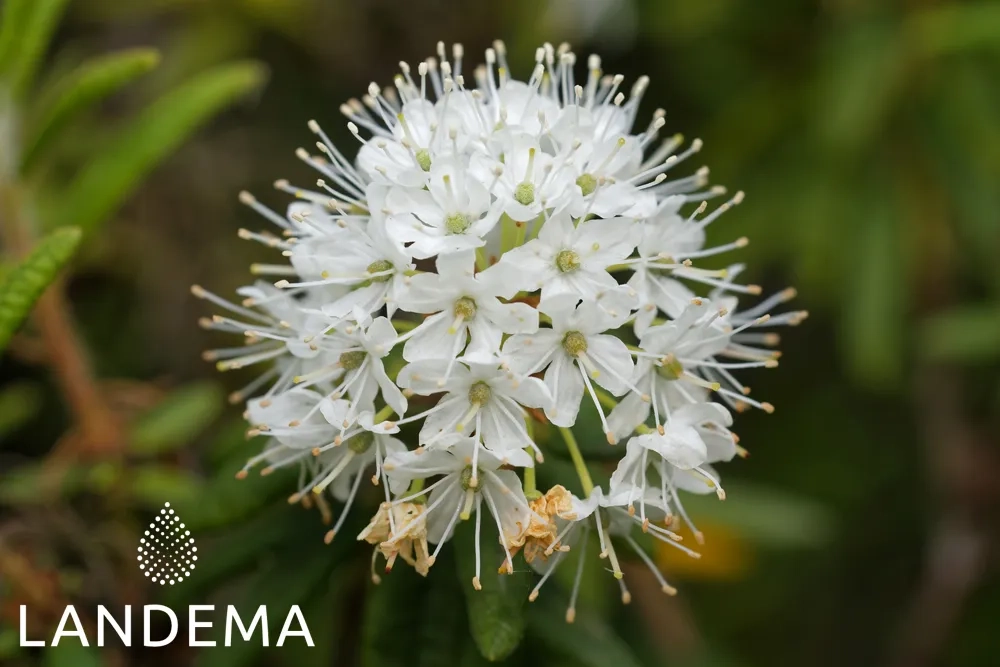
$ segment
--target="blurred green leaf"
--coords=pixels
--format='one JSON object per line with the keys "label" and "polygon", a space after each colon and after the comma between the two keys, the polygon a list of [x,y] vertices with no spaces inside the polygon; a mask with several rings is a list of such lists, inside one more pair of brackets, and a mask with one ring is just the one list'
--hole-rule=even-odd
{"label": "blurred green leaf", "polygon": [[10,67],[10,63],[14,56],[19,37],[24,29],[32,8],[30,0],[11,0],[4,3],[0,15],[0,76],[4,75]]}
{"label": "blurred green leaf", "polygon": [[250,454],[238,452],[222,463],[216,475],[211,478],[199,496],[188,503],[177,502],[177,511],[184,516],[192,530],[222,526],[251,516],[280,496],[286,496],[295,485],[295,471],[292,467],[281,468],[266,476],[252,475],[246,479],[238,479],[234,476],[243,466]]}
{"label": "blurred green leaf", "polygon": [[950,3],[923,8],[907,17],[904,27],[905,34],[910,38],[924,56],[937,56],[980,48],[1000,50],[1000,6],[995,2],[980,1],[965,3]]}
{"label": "blurred green leaf", "polygon": [[22,170],[29,170],[33,163],[58,136],[61,129],[76,116],[138,77],[155,67],[159,61],[159,54],[154,49],[132,49],[92,59],[83,63],[57,81],[38,103],[34,118],[28,122],[27,139],[24,143],[22,158]]}
{"label": "blurred green leaf", "polygon": [[35,302],[49,284],[55,280],[59,271],[69,260],[78,246],[82,232],[75,226],[53,232],[38,243],[29,256],[7,275],[0,285],[0,352],[4,349],[12,336],[29,313]]}
{"label": "blurred green leaf", "polygon": [[415,665],[411,662],[408,667],[448,667],[458,664],[469,664],[463,661],[463,642],[455,640],[467,636],[465,607],[457,602],[461,599],[461,583],[455,576],[454,549],[449,549],[447,553],[442,552],[438,561],[428,577],[430,585],[424,598],[420,603],[425,615],[419,626],[417,640],[419,648],[419,655]]}
{"label": "blurred green leaf", "polygon": [[64,10],[67,0],[7,0],[4,7],[2,28],[0,28],[0,78],[4,79],[15,97],[23,96],[31,85],[36,71],[47,49],[52,35]]}
{"label": "blurred green leaf", "polygon": [[265,69],[252,61],[218,66],[194,77],[163,96],[145,109],[107,146],[81,170],[61,197],[46,212],[45,218],[50,227],[71,223],[78,225],[87,233],[92,232],[121,205],[146,175],[210,118],[262,84],[265,77]]}
{"label": "blurred green leaf", "polygon": [[727,501],[720,501],[713,495],[684,494],[684,506],[694,518],[704,517],[732,528],[745,539],[761,546],[775,548],[812,548],[823,546],[831,539],[835,526],[830,510],[815,501],[774,488],[743,482],[725,483]]}
{"label": "blurred green leaf", "polygon": [[199,382],[175,390],[163,401],[141,417],[133,427],[131,437],[131,452],[144,455],[154,455],[186,446],[218,417],[224,404],[222,392],[216,384],[211,382]]}
{"label": "blurred green leaf", "polygon": [[50,646],[44,650],[43,667],[102,667],[104,662],[96,648],[82,646],[76,638],[67,640],[62,640],[58,646]]}
{"label": "blurred green leaf", "polygon": [[849,29],[834,34],[823,55],[823,67],[815,81],[818,93],[815,127],[819,130],[828,160],[832,157],[854,157],[865,151],[883,126],[893,106],[894,97],[899,93],[905,53],[895,25],[879,23],[854,25]]}
{"label": "blurred green leaf", "polygon": [[897,382],[902,372],[903,352],[903,324],[905,315],[907,294],[903,256],[895,218],[888,202],[868,199],[872,204],[869,208],[859,203],[856,236],[855,254],[849,258],[845,296],[843,321],[847,358],[853,375],[862,383],[872,388],[887,388]]}
{"label": "blurred green leaf", "polygon": [[132,497],[141,504],[151,508],[159,508],[168,501],[179,507],[196,502],[203,496],[206,482],[192,472],[179,468],[151,465],[131,469],[126,481]]}
{"label": "blurred green leaf", "polygon": [[410,568],[401,566],[392,572],[382,576],[380,584],[370,587],[366,599],[362,627],[360,664],[364,667],[410,667],[416,664],[419,647],[418,627],[422,615],[413,615],[412,610],[421,604],[429,588],[429,583]]}
{"label": "blurred green leaf", "polygon": [[42,394],[38,385],[27,382],[20,382],[7,385],[0,392],[0,442],[7,435],[21,426],[36,415],[42,404]]}
{"label": "blurred green leaf", "polygon": [[41,463],[29,463],[4,473],[0,478],[0,503],[14,505],[52,502],[54,492],[63,497],[70,497],[86,489],[101,488],[106,487],[107,467],[76,465],[57,470],[48,467]]}
{"label": "blurred green leaf", "polygon": [[464,522],[456,528],[453,542],[458,563],[456,569],[465,595],[468,612],[470,632],[480,652],[487,660],[496,661],[502,660],[511,654],[519,645],[525,632],[524,608],[531,585],[531,576],[527,568],[515,568],[514,575],[499,574],[495,565],[503,559],[497,557],[496,540],[488,526],[491,520],[484,503],[481,541],[483,567],[480,576],[482,590],[475,590],[471,583],[475,573],[475,540],[474,519]]}
{"label": "blurred green leaf", "polygon": [[582,667],[640,667],[640,663],[626,642],[605,622],[585,607],[578,609],[573,623],[565,623],[566,602],[557,591],[547,591],[528,607],[528,631],[530,636],[538,642],[561,655],[571,659],[573,664]]}
{"label": "blurred green leaf", "polygon": [[1000,356],[1000,306],[984,305],[960,306],[928,318],[921,324],[919,349],[927,359],[966,362],[977,362],[995,359]]}
{"label": "blurred green leaf", "polygon": [[0,659],[6,660],[10,660],[17,656],[23,650],[20,646],[20,639],[19,632],[12,627],[0,629]]}

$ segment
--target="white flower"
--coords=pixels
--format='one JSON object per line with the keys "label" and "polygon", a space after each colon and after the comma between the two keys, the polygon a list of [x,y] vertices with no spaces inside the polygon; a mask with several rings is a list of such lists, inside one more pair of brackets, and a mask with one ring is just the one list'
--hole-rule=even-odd
{"label": "white flower", "polygon": [[[388,458],[384,466],[394,492],[404,493],[414,481],[441,474],[440,479],[420,491],[416,496],[429,492],[425,510],[414,521],[426,521],[428,542],[438,544],[430,558],[432,565],[444,543],[450,538],[459,519],[466,520],[476,513],[476,574],[472,584],[479,590],[480,566],[479,548],[482,507],[484,502],[497,527],[500,541],[506,554],[505,566],[510,573],[514,568],[508,545],[518,538],[528,524],[531,513],[516,473],[499,469],[502,461],[471,438],[453,435],[446,448],[395,454]],[[415,495],[398,497],[392,504],[408,503]],[[407,534],[408,525],[397,528],[399,537]],[[391,543],[400,538],[393,535],[387,542]]]}
{"label": "white flower", "polygon": [[410,362],[428,359],[456,359],[472,337],[464,356],[471,359],[483,359],[495,356],[499,351],[503,334],[529,333],[538,330],[538,311],[524,303],[502,303],[496,296],[504,290],[492,282],[482,279],[483,274],[474,274],[474,253],[465,252],[439,256],[437,260],[437,274],[417,274],[411,280],[404,309],[418,313],[434,313],[410,333],[403,350],[403,357]]}
{"label": "white flower", "polygon": [[386,207],[389,212],[386,223],[389,234],[408,245],[406,250],[418,259],[477,248],[485,244],[484,236],[493,228],[500,216],[500,209],[491,207],[490,191],[484,183],[468,174],[468,168],[457,158],[443,158],[435,161],[429,172],[425,189],[396,187],[390,190],[386,200]]}
{"label": "white flower", "polygon": [[633,388],[630,382],[633,366],[629,350],[621,339],[603,332],[621,323],[621,316],[612,315],[600,302],[586,300],[577,305],[576,298],[551,299],[542,309],[551,319],[553,328],[540,330],[534,334],[514,335],[503,345],[503,358],[516,374],[526,376],[545,370],[544,381],[555,402],[544,410],[547,417],[558,426],[571,426],[575,423],[585,387],[597,407],[609,442],[613,444],[616,440],[607,424],[592,382],[596,383],[618,397]]}
{"label": "white flower", "polygon": [[618,283],[608,272],[609,267],[626,259],[635,248],[635,233],[637,229],[630,219],[586,220],[576,225],[567,213],[558,213],[544,222],[537,238],[504,254],[499,263],[488,271],[491,279],[507,288],[503,296],[510,297],[521,290],[532,291],[540,289],[543,302],[564,293],[587,300],[596,298],[603,292],[618,288]]}
{"label": "white flower", "polygon": [[306,288],[321,285],[348,285],[352,290],[322,306],[323,312],[333,318],[344,318],[358,308],[369,314],[386,305],[390,318],[405,292],[408,275],[413,269],[411,257],[388,233],[385,221],[379,212],[362,226],[353,224],[328,236],[321,234],[306,239],[292,246],[291,257],[293,265],[306,280],[298,282],[280,281],[276,284],[284,289]]}
{"label": "white flower", "polygon": [[532,466],[532,459],[522,450],[531,448],[540,459],[540,451],[526,431],[524,407],[548,409],[553,398],[545,384],[535,378],[518,376],[500,368],[498,359],[488,363],[479,363],[468,360],[453,367],[444,360],[427,360],[409,364],[400,371],[397,381],[400,386],[416,394],[427,395],[446,392],[436,406],[421,414],[396,422],[403,423],[422,418],[424,422],[418,439],[423,446],[440,446],[449,440],[445,437],[457,432],[465,435],[476,434],[486,447],[506,462],[518,466]]}
{"label": "white flower", "polygon": [[[300,450],[309,451],[314,447],[333,440],[339,429],[327,421],[321,410],[326,399],[322,394],[300,387],[295,387],[287,391],[249,401],[247,405],[247,418],[255,431],[273,438],[282,446],[290,450]],[[293,453],[293,460],[298,460]]]}
{"label": "white flower", "polygon": [[[701,538],[681,504],[681,492],[724,494],[713,465],[745,453],[730,430],[731,414],[751,406],[773,411],[733,375],[738,370],[776,365],[778,336],[759,328],[800,323],[805,312],[769,313],[795,294],[790,288],[737,311],[737,296],[760,294],[759,286],[736,283],[742,264],[711,265],[717,255],[740,249],[747,239],[707,247],[704,228],[743,199],[741,192],[709,213],[707,201],[726,191],[708,186],[706,166],[673,176],[702,146],[698,139],[682,150],[680,135],[663,137],[664,110],[636,125],[648,78],[625,89],[622,75],[604,74],[599,56],[588,57],[585,76],[576,81],[576,57],[567,45],[538,47],[528,81],[514,80],[503,42],[494,42],[480,67],[468,67],[460,44],[412,67],[403,62],[391,88],[370,83],[364,96],[341,105],[349,131],[361,146],[356,158],[340,151],[315,121],[308,122],[319,153],[295,152],[319,177],[312,189],[277,180],[275,187],[296,199],[281,215],[244,193],[239,198],[273,227],[238,234],[280,253],[286,263],[254,264],[252,273],[275,281],[242,287],[237,305],[195,286],[192,292],[227,312],[201,321],[204,327],[241,336],[241,344],[205,352],[223,370],[266,364],[271,367],[230,398],[247,404],[248,433],[266,441],[237,476],[262,463],[263,473],[294,464],[301,474],[292,502],[318,506],[325,520],[333,521],[325,490],[345,506],[328,538],[340,528],[368,470],[386,498],[361,536],[392,564],[398,557],[425,575],[459,520],[476,514],[478,542],[484,506],[496,522],[508,572],[519,552],[548,579],[567,554],[578,552],[581,573],[588,532],[593,530],[627,601],[628,594],[612,535],[651,567],[665,592],[673,591],[630,535],[636,527],[694,556],[672,529],[683,520]],[[631,436],[606,493],[593,485],[572,431],[583,400],[593,401],[609,444]],[[574,498],[559,482],[539,495],[531,468],[544,462],[533,433],[541,409],[565,440],[586,499]],[[393,438],[407,423],[420,430],[415,443]],[[398,345],[408,365],[397,372],[388,355]],[[567,616],[572,621],[580,578],[578,573]],[[406,414],[414,395],[422,408]]]}
{"label": "white flower", "polygon": [[354,312],[355,321],[344,321],[332,337],[340,342],[341,350],[336,362],[319,368],[306,375],[298,376],[293,379],[296,385],[303,387],[336,383],[329,393],[332,398],[339,398],[347,394],[351,399],[351,406],[344,418],[341,429],[342,434],[348,428],[362,411],[371,410],[378,395],[398,414],[405,414],[407,401],[398,387],[386,374],[383,360],[391,351],[396,341],[396,333],[390,321],[383,316],[370,321],[360,308]]}
{"label": "white flower", "polygon": [[[661,590],[672,596],[677,590],[668,584],[653,561],[630,535],[637,525],[645,532],[694,558],[701,557],[698,553],[678,543],[682,537],[664,527],[658,526],[646,517],[641,518],[624,509],[614,496],[606,496],[600,487],[594,487],[585,501],[573,497],[571,512],[558,516],[556,522],[560,532],[557,540],[547,552],[556,554],[545,563],[532,562],[532,566],[543,575],[529,595],[529,602],[537,599],[541,588],[565,559],[578,552],[576,571],[565,620],[571,624],[575,619],[576,604],[587,553],[589,530],[596,530],[600,547],[599,558],[608,560],[614,577],[619,585],[622,601],[627,604],[632,597],[625,583],[618,554],[611,540],[611,535],[617,535],[626,541],[649,569],[661,585]],[[650,516],[662,521],[668,513],[660,496],[654,492],[646,498],[650,511]],[[612,494],[617,493],[613,481]]]}
{"label": "white flower", "polygon": [[[338,436],[334,442],[313,449],[314,463],[307,466],[310,472],[309,481],[300,485],[300,490],[288,499],[291,504],[297,502],[308,493],[319,494],[329,487],[334,498],[344,503],[339,519],[324,539],[329,543],[341,528],[358,492],[362,479],[370,466],[375,465],[375,474],[370,478],[373,485],[384,481],[383,463],[388,455],[406,452],[406,447],[403,442],[388,434],[388,430],[372,424],[372,413],[366,411],[357,421],[358,428],[354,429],[343,438]],[[340,424],[349,419],[351,407],[347,400],[326,401],[321,408],[326,419],[332,424]],[[386,502],[390,500],[388,484],[382,483]]]}
{"label": "white flower", "polygon": [[635,372],[633,378],[635,386],[652,400],[644,401],[636,394],[627,395],[609,415],[608,422],[617,437],[625,437],[646,420],[652,410],[657,428],[676,409],[688,404],[707,401],[707,391],[720,389],[717,383],[707,381],[697,372],[707,365],[722,370],[724,365],[713,361],[713,355],[721,353],[728,345],[731,328],[724,309],[715,308],[706,300],[694,298],[677,318],[661,325],[646,329],[640,340]]}
{"label": "white flower", "polygon": [[[714,492],[721,500],[726,497],[717,472],[708,463],[730,461],[739,451],[735,437],[727,428],[732,422],[730,413],[721,405],[714,403],[699,403],[682,407],[672,417],[661,433],[657,431],[634,437],[628,441],[625,454],[612,477],[611,494],[617,504],[627,505],[632,513],[636,499],[640,501],[640,518],[646,519],[645,501],[653,494],[659,494],[655,504],[667,511],[669,517],[676,511],[701,543],[703,538],[684,509],[678,490],[701,494]],[[648,470],[654,470],[659,481],[652,484],[648,477]]]}
{"label": "white flower", "polygon": [[470,166],[472,175],[481,182],[493,185],[491,189],[504,213],[514,220],[525,222],[533,220],[546,210],[559,207],[567,198],[572,181],[570,172],[559,167],[556,158],[544,152],[535,136],[522,133],[505,133],[500,140],[497,157],[480,154],[474,155]]}

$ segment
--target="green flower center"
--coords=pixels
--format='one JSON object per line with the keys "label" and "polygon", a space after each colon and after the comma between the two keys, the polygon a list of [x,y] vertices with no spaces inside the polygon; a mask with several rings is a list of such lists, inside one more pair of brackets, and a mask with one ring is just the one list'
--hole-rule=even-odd
{"label": "green flower center", "polygon": [[347,371],[354,370],[360,367],[368,355],[365,351],[357,350],[359,351],[351,351],[342,353],[339,358],[340,365]]}
{"label": "green flower center", "polygon": [[556,254],[555,262],[556,266],[560,272],[566,273],[574,271],[579,269],[581,265],[579,254],[572,250],[563,250]]}
{"label": "green flower center", "polygon": [[589,173],[584,173],[576,179],[576,185],[580,187],[583,196],[587,196],[593,193],[596,189],[598,182],[596,177]]}
{"label": "green flower center", "polygon": [[431,155],[427,149],[419,149],[415,155],[416,160],[421,169],[426,172],[431,168]]}
{"label": "green flower center", "polygon": [[461,297],[454,304],[453,310],[455,317],[461,317],[465,320],[470,320],[475,317],[477,310],[476,302],[472,299],[468,297]]}
{"label": "green flower center", "polygon": [[669,355],[662,360],[660,365],[655,366],[657,374],[661,377],[667,380],[676,380],[680,378],[685,371],[682,365],[673,355]]}
{"label": "green flower center", "polygon": [[[473,475],[473,469],[471,465],[464,468],[461,474],[460,481],[463,490],[467,491],[471,489],[475,490],[477,487],[470,486]],[[483,471],[481,468],[477,468],[477,483],[484,475]]]}
{"label": "green flower center", "polygon": [[460,234],[465,232],[469,227],[471,223],[469,218],[467,215],[459,213],[454,213],[446,216],[445,221],[445,227],[449,235],[450,234]]}
{"label": "green flower center", "polygon": [[[392,263],[387,260],[383,259],[381,260],[377,260],[367,266],[366,271],[369,274],[381,273],[392,270],[394,267]],[[367,286],[376,283],[387,282],[391,279],[392,275],[381,275],[379,276],[374,276],[364,282],[362,286]]]}
{"label": "green flower center", "polygon": [[468,394],[470,403],[482,406],[486,404],[490,400],[492,392],[490,387],[487,383],[480,381],[471,386]]}
{"label": "green flower center", "polygon": [[577,331],[566,332],[562,342],[562,346],[569,355],[575,357],[587,351],[588,345],[586,338],[581,332]]}
{"label": "green flower center", "polygon": [[362,454],[368,451],[374,442],[374,434],[368,431],[364,430],[348,439],[346,443],[349,449],[356,454]]}
{"label": "green flower center", "polygon": [[533,183],[525,181],[517,185],[514,190],[514,199],[519,203],[526,206],[532,204],[535,199],[535,187]]}

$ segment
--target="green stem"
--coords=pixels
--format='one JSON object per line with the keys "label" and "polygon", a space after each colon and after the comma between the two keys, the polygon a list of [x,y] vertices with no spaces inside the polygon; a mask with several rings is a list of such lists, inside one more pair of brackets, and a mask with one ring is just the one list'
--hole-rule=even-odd
{"label": "green stem", "polygon": [[529,238],[529,240],[533,240],[537,238],[539,233],[547,218],[543,212],[539,217],[535,219],[533,228]]}
{"label": "green stem", "polygon": [[[528,500],[533,500],[541,496],[541,494],[537,489],[535,466],[524,468],[523,490]],[[531,451],[526,449],[530,456]]]}
{"label": "green stem", "polygon": [[[419,479],[413,479],[409,488],[404,495],[406,498],[423,490],[425,482],[425,479],[421,478]],[[415,498],[410,502],[417,504],[422,504],[426,502],[426,496],[422,495]]]}
{"label": "green stem", "polygon": [[377,424],[384,421],[394,413],[394,409],[390,406],[386,405],[374,415],[373,419],[373,423]]}
{"label": "green stem", "polygon": [[504,213],[501,217],[499,223],[501,230],[501,255],[516,247],[516,229],[517,222],[512,219],[508,214]]}
{"label": "green stem", "polygon": [[565,427],[560,427],[560,432],[564,440],[581,483],[585,497],[589,497],[594,487],[592,480],[574,435],[570,429]]}
{"label": "green stem", "polygon": [[487,257],[485,247],[480,247],[476,249],[476,267],[478,271],[483,271],[489,268],[489,258]]}

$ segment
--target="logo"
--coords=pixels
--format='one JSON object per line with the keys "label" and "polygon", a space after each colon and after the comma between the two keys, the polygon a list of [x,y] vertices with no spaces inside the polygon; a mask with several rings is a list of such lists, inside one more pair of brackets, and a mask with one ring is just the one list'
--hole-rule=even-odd
{"label": "logo", "polygon": [[164,507],[151,523],[140,541],[138,552],[139,567],[152,582],[162,585],[179,583],[189,576],[195,568],[198,558],[194,538],[167,501]]}
{"label": "logo", "polygon": [[[161,586],[177,584],[190,577],[198,559],[197,547],[189,529],[167,501],[140,538],[137,557],[139,568],[150,581]],[[259,605],[249,623],[245,623],[238,609],[231,604],[217,611],[215,605],[189,605],[187,609],[187,646],[192,647],[217,646],[217,640],[198,639],[198,629],[210,630],[216,622],[225,628],[221,645],[230,647],[238,636],[245,642],[259,641],[262,646],[271,646],[269,611],[265,605]],[[84,646],[90,646],[92,640],[74,605],[67,605],[50,639],[29,639],[27,604],[20,606],[19,643],[21,647],[58,646],[63,639],[73,638]],[[142,638],[141,645],[145,647],[163,647],[175,641],[180,633],[179,614],[169,607],[158,604],[148,604],[141,607]],[[89,616],[96,619],[96,645],[102,648],[113,634],[117,636],[119,644],[127,647],[133,646],[133,605],[125,605],[119,614],[99,604]],[[282,647],[289,638],[299,638],[309,647],[315,646],[310,631],[299,605],[290,605],[274,646]],[[154,625],[162,632],[164,619],[170,625],[166,636],[158,638],[152,636]],[[153,623],[153,614],[160,616],[159,622]],[[221,618],[211,619],[212,614],[220,614]]]}

